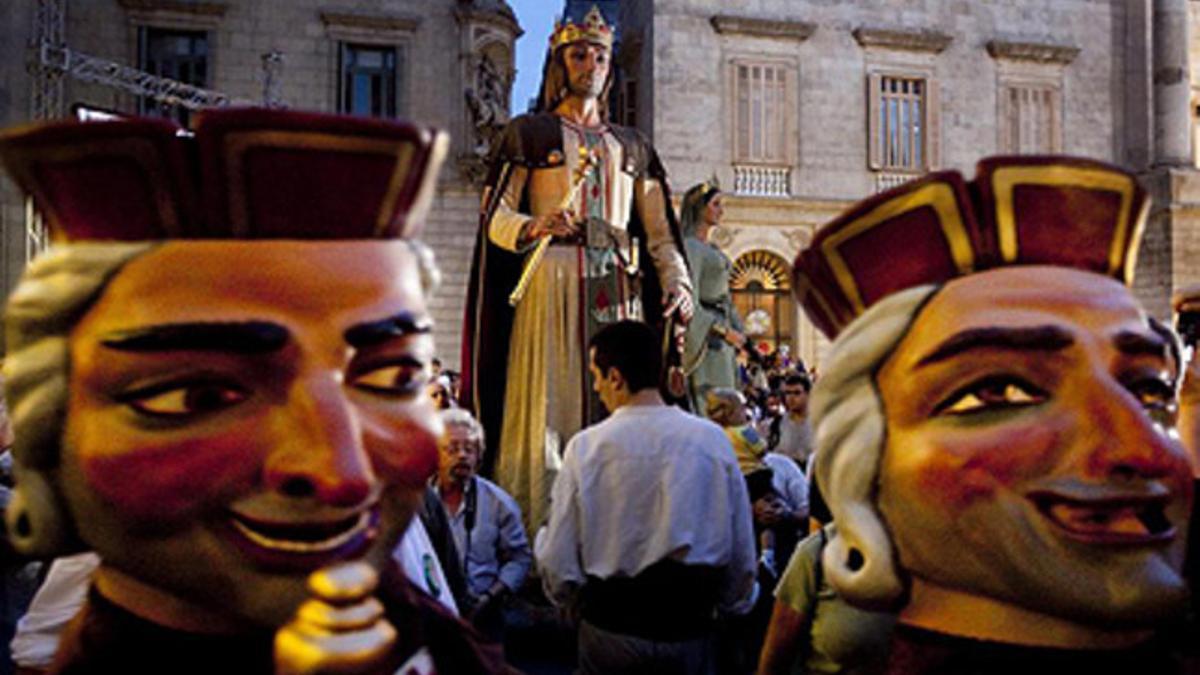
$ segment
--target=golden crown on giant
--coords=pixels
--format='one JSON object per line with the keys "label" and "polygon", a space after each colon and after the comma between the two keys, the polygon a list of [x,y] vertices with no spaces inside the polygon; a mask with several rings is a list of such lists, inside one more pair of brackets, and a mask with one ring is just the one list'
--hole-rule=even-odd
{"label": "golden crown on giant", "polygon": [[613,33],[597,6],[593,5],[589,12],[585,15],[582,24],[576,24],[571,19],[566,18],[556,23],[555,29],[550,38],[550,50],[555,50],[562,46],[576,42],[585,41],[600,44],[611,48],[613,41]]}

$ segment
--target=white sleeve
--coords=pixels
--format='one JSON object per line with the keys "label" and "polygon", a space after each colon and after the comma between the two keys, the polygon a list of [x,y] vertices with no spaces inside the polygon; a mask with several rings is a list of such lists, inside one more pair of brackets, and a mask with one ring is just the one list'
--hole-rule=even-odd
{"label": "white sleeve", "polygon": [[12,659],[18,666],[42,670],[49,667],[57,651],[61,636],[67,624],[79,611],[85,602],[92,575],[99,565],[98,555],[89,552],[60,558],[54,560],[42,585],[36,593],[27,612],[18,622],[15,636],[11,644]]}
{"label": "white sleeve", "polygon": [[564,607],[571,605],[575,593],[584,583],[585,577],[580,560],[580,516],[575,472],[578,464],[575,460],[578,450],[579,434],[567,444],[562,468],[556,476],[551,492],[550,514],[548,524],[537,536],[535,542],[535,556],[546,594],[557,606]]}
{"label": "white sleeve", "polygon": [[732,506],[730,539],[731,551],[729,563],[725,570],[725,580],[718,604],[722,611],[738,615],[748,613],[753,607],[758,595],[758,589],[756,581],[757,561],[751,507],[744,478],[731,454],[725,467],[730,494],[729,502]]}
{"label": "white sleeve", "polygon": [[420,518],[414,515],[402,539],[393,551],[392,556],[401,567],[407,578],[456,616],[459,612],[436,553]]}
{"label": "white sleeve", "polygon": [[768,453],[765,458],[775,475],[777,482],[776,487],[791,508],[806,518],[809,512],[809,504],[808,483],[805,475],[791,458],[774,453]]}
{"label": "white sleeve", "polygon": [[512,252],[521,252],[529,243],[522,240],[527,226],[532,217],[519,211],[519,204],[529,176],[529,170],[522,166],[510,165],[510,170],[503,193],[500,198],[488,226],[488,237],[495,245]]}

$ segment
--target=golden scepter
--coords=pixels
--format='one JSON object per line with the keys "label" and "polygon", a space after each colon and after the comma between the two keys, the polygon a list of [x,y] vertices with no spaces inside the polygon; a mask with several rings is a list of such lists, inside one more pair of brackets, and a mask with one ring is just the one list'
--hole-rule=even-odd
{"label": "golden scepter", "polygon": [[[540,237],[534,249],[526,260],[517,284],[510,294],[508,302],[513,307],[517,306],[527,291],[534,275],[551,242],[553,235],[547,234]],[[576,169],[570,189],[560,202],[557,211],[566,211],[574,201],[587,177],[599,165],[600,153],[599,148],[593,150],[583,147],[579,147],[580,162]]]}

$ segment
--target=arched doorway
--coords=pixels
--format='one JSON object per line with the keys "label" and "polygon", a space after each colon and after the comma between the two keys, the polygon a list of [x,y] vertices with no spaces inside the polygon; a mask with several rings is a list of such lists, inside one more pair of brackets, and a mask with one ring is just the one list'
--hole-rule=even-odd
{"label": "arched doorway", "polygon": [[745,325],[747,333],[756,345],[764,345],[771,351],[785,344],[790,346],[794,345],[795,304],[791,296],[789,263],[779,256],[764,250],[754,250],[741,255],[734,264],[730,284],[734,304]]}

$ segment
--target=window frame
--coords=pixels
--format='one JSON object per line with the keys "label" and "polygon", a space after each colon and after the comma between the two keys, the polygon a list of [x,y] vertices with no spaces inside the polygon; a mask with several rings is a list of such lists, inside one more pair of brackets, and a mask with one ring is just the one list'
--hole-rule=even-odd
{"label": "window frame", "polygon": [[[361,52],[374,51],[391,57],[390,78],[383,79],[390,90],[390,95],[385,94],[383,115],[369,114],[365,116],[392,119],[403,116],[406,107],[403,95],[404,87],[405,44],[399,43],[380,43],[351,40],[337,40],[336,110],[341,114],[359,115],[352,110],[351,101],[347,98],[351,92],[348,82],[349,77],[347,59],[349,51]],[[384,71],[390,67],[385,65]]]}
{"label": "window frame", "polygon": [[[210,88],[213,70],[212,56],[213,52],[212,31],[204,28],[165,26],[153,24],[139,24],[137,28],[136,56],[138,69],[152,75],[188,84],[203,89]],[[165,72],[162,67],[151,69],[151,42],[153,37],[181,37],[186,36],[193,40],[201,38],[204,46],[204,54],[199,58],[192,54],[189,61],[180,60],[179,63],[202,61],[204,74],[200,81],[179,77],[177,72]],[[135,105],[139,115],[160,117],[173,120],[185,128],[189,126],[191,111],[178,105],[168,106],[158,102],[147,96],[139,96]],[[163,60],[162,62],[171,63],[176,61]]]}
{"label": "window frame", "polygon": [[[1053,77],[1038,78],[1005,76],[998,77],[997,94],[997,151],[1004,154],[1058,154],[1062,152],[1063,142],[1063,113],[1064,103],[1061,82],[1061,78]],[[1021,108],[1014,109],[1010,93],[1021,90],[1028,91],[1038,91],[1045,95],[1045,100],[1050,106],[1045,134],[1046,146],[1022,150],[1020,146],[1021,141],[1019,131],[1014,139],[1013,127],[1027,127],[1032,121],[1020,119]]]}
{"label": "window frame", "polygon": [[[867,72],[868,166],[872,171],[899,174],[920,175],[936,168],[940,163],[940,99],[938,82],[931,71],[887,68]],[[890,159],[896,156],[903,157],[904,153],[890,151],[884,139],[886,130],[882,112],[885,99],[884,83],[892,80],[920,83],[919,123],[920,137],[915,146],[919,151],[919,160],[894,162]],[[907,136],[912,142],[914,133],[910,124]],[[900,91],[901,97],[912,95]]]}
{"label": "window frame", "polygon": [[[729,111],[730,155],[732,163],[742,165],[754,165],[778,167],[791,167],[795,165],[797,155],[794,138],[799,121],[798,96],[799,72],[795,62],[783,59],[735,56],[729,60]],[[772,88],[781,87],[776,96],[776,118],[771,124],[777,127],[777,142],[772,143],[763,128],[756,135],[752,120],[747,120],[746,139],[748,147],[743,147],[741,129],[743,115],[741,106],[743,89],[740,73],[741,68],[763,68],[764,73],[760,81],[766,83],[766,68],[784,77],[782,84],[772,84]],[[754,150],[755,136],[759,136],[759,153]],[[764,106],[763,118],[770,114],[770,110]],[[747,107],[753,106],[753,98],[747,98]],[[771,147],[778,148],[778,154],[769,153]]]}

